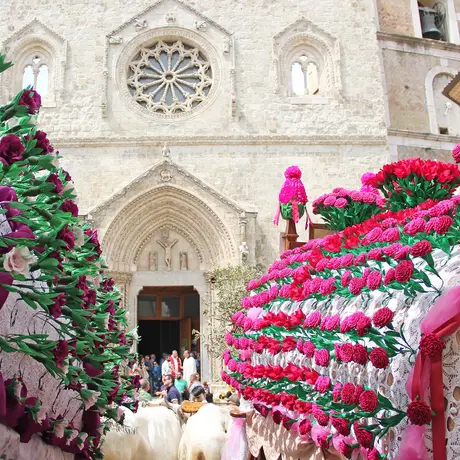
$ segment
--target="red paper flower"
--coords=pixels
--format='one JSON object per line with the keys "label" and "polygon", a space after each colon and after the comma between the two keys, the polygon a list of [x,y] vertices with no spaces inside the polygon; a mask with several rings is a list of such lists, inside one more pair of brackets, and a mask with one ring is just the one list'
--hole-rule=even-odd
{"label": "red paper flower", "polygon": [[355,344],[353,348],[353,361],[358,364],[363,365],[367,364],[368,358],[368,353],[366,347],[360,344]]}
{"label": "red paper flower", "polygon": [[350,433],[350,423],[347,419],[341,418],[331,417],[331,422],[332,426],[336,429],[338,433],[344,436],[348,436]]}
{"label": "red paper flower", "polygon": [[365,283],[361,278],[355,277],[356,278],[352,278],[349,284],[349,289],[351,294],[355,296],[359,295],[365,285]]}
{"label": "red paper flower", "polygon": [[272,417],[274,422],[279,425],[281,423],[282,419],[283,416],[281,412],[277,410],[274,410],[272,413]]}
{"label": "red paper flower", "polygon": [[377,409],[378,405],[378,400],[377,396],[375,392],[371,390],[366,390],[360,395],[359,400],[359,404],[362,409],[366,412],[372,413],[373,412]]}
{"label": "red paper flower", "polygon": [[340,358],[343,362],[348,363],[352,361],[353,359],[353,351],[354,349],[352,344],[350,343],[346,343],[340,346],[340,350],[339,352]]}
{"label": "red paper flower", "polygon": [[452,155],[454,160],[457,164],[460,163],[460,144],[457,144],[452,151]]}
{"label": "red paper flower", "polygon": [[28,110],[28,113],[32,115],[38,113],[39,109],[41,105],[41,97],[33,87],[31,90],[25,89],[22,94],[18,103],[19,105],[26,106]]}
{"label": "red paper flower", "polygon": [[327,426],[329,422],[329,415],[318,407],[316,404],[313,404],[312,409],[312,413],[319,425],[323,426]]}
{"label": "red paper flower", "polygon": [[363,336],[367,333],[369,328],[370,328],[372,323],[370,318],[364,315],[362,315],[362,316],[357,323],[356,329],[359,336]]}
{"label": "red paper flower", "polygon": [[432,358],[440,357],[446,345],[445,344],[444,340],[439,337],[433,333],[428,333],[423,335],[420,342],[420,349],[423,354]]}
{"label": "red paper flower", "polygon": [[372,448],[374,443],[373,442],[373,434],[370,432],[366,430],[360,425],[356,422],[354,422],[353,427],[355,435],[356,438],[363,448]]}
{"label": "red paper flower", "polygon": [[374,314],[373,318],[373,322],[374,326],[380,328],[380,327],[384,327],[391,323],[393,319],[394,315],[393,311],[387,307],[385,307],[378,309]]}
{"label": "red paper flower", "polygon": [[65,340],[62,340],[58,341],[54,350],[53,349],[53,354],[55,359],[56,365],[60,368],[62,368],[62,366],[69,353],[68,346],[67,342]]}
{"label": "red paper flower", "polygon": [[300,436],[305,436],[310,434],[312,426],[310,420],[308,419],[303,419],[299,424],[298,428]]}
{"label": "red paper flower", "polygon": [[413,257],[422,257],[429,253],[431,253],[432,249],[432,246],[430,242],[426,240],[422,240],[422,241],[415,243],[412,247],[410,252]]}
{"label": "red paper flower", "polygon": [[434,224],[434,229],[437,234],[442,235],[446,233],[452,225],[453,223],[453,219],[449,216],[442,216],[438,218],[436,219],[438,219]]}
{"label": "red paper flower", "polygon": [[330,387],[331,381],[330,383],[330,378],[325,376],[322,376],[318,378],[315,384],[315,390],[321,393],[325,393]]}
{"label": "red paper flower", "polygon": [[382,282],[382,277],[381,273],[375,270],[369,274],[369,275],[366,282],[367,286],[370,290],[374,290],[379,289]]}
{"label": "red paper flower", "polygon": [[379,452],[376,448],[373,449],[369,451],[368,450],[367,456],[367,460],[381,460],[382,457],[381,456]]}
{"label": "red paper flower", "polygon": [[326,367],[328,366],[330,357],[329,352],[327,349],[323,349],[319,350],[318,349],[314,351],[314,356],[315,362],[316,364],[322,367]]}
{"label": "red paper flower", "polygon": [[357,384],[355,388],[353,399],[353,404],[358,405],[359,403],[359,399],[364,390],[363,386],[361,384]]}
{"label": "red paper flower", "polygon": [[343,403],[349,405],[353,404],[354,402],[355,385],[350,382],[348,382],[343,385],[341,392],[341,398]]}
{"label": "red paper flower", "polygon": [[386,351],[382,348],[378,347],[378,348],[373,349],[370,354],[370,358],[371,362],[375,368],[382,369],[386,368],[389,364],[389,359]]}
{"label": "red paper flower", "polygon": [[384,285],[386,286],[393,282],[395,279],[395,270],[394,268],[390,268],[387,272],[384,278]]}
{"label": "red paper flower", "polygon": [[339,382],[337,382],[334,387],[332,393],[333,398],[334,402],[339,402],[341,398],[342,384]]}
{"label": "red paper flower", "polygon": [[431,410],[430,406],[423,401],[419,400],[415,400],[410,403],[408,407],[407,414],[410,421],[415,425],[422,425],[429,424],[431,420],[432,416]]}
{"label": "red paper flower", "polygon": [[409,260],[404,260],[399,263],[396,267],[395,272],[395,278],[398,282],[402,283],[406,283],[407,282],[411,279],[413,274],[414,268],[413,262]]}

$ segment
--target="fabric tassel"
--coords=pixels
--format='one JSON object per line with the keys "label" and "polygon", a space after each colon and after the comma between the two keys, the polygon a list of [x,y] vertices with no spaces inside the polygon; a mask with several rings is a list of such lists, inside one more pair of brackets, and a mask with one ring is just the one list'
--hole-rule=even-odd
{"label": "fabric tassel", "polygon": [[292,203],[292,216],[295,223],[298,223],[299,221],[299,213],[298,202],[295,200],[293,200]]}
{"label": "fabric tassel", "polygon": [[280,211],[280,207],[279,204],[273,220],[274,225],[278,226],[279,225]]}

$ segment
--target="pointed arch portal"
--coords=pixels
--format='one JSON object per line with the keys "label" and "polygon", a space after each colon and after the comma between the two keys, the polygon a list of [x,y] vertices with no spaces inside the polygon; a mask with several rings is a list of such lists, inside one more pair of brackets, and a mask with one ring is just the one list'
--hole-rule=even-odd
{"label": "pointed arch portal", "polygon": [[215,212],[202,200],[182,189],[174,186],[160,186],[142,194],[128,203],[118,214],[108,228],[103,239],[103,246],[104,252],[107,256],[107,263],[114,271],[136,271],[139,260],[139,256],[146,243],[152,239],[155,234],[162,230],[172,230],[181,235],[191,244],[198,254],[201,271],[226,261],[230,262],[236,255],[236,248],[229,231]]}

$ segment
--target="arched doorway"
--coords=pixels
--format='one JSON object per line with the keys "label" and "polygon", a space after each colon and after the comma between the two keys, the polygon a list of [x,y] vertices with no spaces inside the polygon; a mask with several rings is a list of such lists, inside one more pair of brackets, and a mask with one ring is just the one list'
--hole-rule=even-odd
{"label": "arched doorway", "polygon": [[[88,218],[100,231],[103,251],[112,276],[123,293],[124,305],[129,311],[129,324],[130,328],[141,327],[140,334],[145,337],[157,334],[158,321],[163,321],[164,328],[173,339],[173,343],[177,343],[177,324],[165,321],[182,321],[182,333],[190,328],[186,325],[185,315],[170,319],[155,317],[147,320],[138,310],[138,298],[150,290],[151,295],[158,295],[159,289],[192,289],[199,294],[199,331],[206,337],[208,320],[203,311],[212,311],[212,305],[206,273],[214,268],[241,262],[241,255],[238,249],[243,241],[249,248],[249,253],[246,257],[248,264],[255,260],[255,213],[247,212],[217,191],[174,163],[168,158],[154,166],[91,212]],[[201,356],[202,374],[205,379],[218,378],[214,364],[207,357],[209,344],[203,339],[198,345]],[[164,351],[172,352],[171,346],[164,338],[160,344],[147,344],[146,339],[139,346],[139,351],[144,352],[144,344],[150,353],[160,354]],[[180,343],[173,348],[183,348]],[[160,350],[150,350],[151,346]]]}
{"label": "arched doorway", "polygon": [[138,352],[143,355],[153,353],[159,358],[165,352],[169,353],[173,350],[178,350],[181,356],[185,350],[193,351],[198,358],[200,354],[200,343],[195,338],[193,331],[200,332],[200,296],[193,286],[167,286],[165,287],[145,287],[139,292],[137,301],[138,317],[138,331],[142,339],[138,346]]}

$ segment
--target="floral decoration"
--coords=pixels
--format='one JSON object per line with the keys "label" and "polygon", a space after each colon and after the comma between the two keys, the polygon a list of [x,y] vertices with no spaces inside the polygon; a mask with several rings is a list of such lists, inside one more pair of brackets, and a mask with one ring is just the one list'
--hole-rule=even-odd
{"label": "floral decoration", "polygon": [[[6,376],[0,367],[0,421],[20,433],[21,442],[28,442],[33,434],[40,433],[43,440],[81,458],[102,458],[100,443],[105,426],[100,417],[120,421],[119,406],[124,405],[136,409],[139,383],[126,375],[124,369],[136,360],[131,350],[136,334],[127,330],[127,313],[121,306],[121,295],[106,272],[96,231],[79,221],[75,190],[69,173],[59,166],[59,152],[55,151],[45,133],[37,129],[33,119],[39,111],[41,99],[34,87],[20,91],[12,102],[0,108],[0,205],[1,215],[0,258],[0,313],[9,301],[22,302],[36,313],[36,325],[41,327],[41,333],[33,333],[33,323],[28,331],[0,336],[0,345],[3,366],[8,359],[20,361],[21,356],[30,358],[29,365],[37,366],[38,372],[47,373],[58,381],[70,400],[78,400],[81,408],[80,417],[70,421],[65,416],[51,417],[52,410],[27,390],[28,382],[22,380],[19,374]],[[10,66],[1,56],[0,71]]]}
{"label": "floral decoration", "polygon": [[[443,293],[444,281],[438,272],[440,265],[448,261],[460,239],[459,197],[452,195],[460,181],[460,170],[453,164],[412,159],[384,166],[378,174],[366,173],[363,177],[363,189],[356,193],[339,188],[315,201],[314,207],[338,232],[285,252],[270,267],[267,273],[249,283],[246,296],[242,300],[242,309],[232,316],[233,324],[225,339],[229,348],[223,355],[225,367],[222,378],[253,403],[256,410],[263,417],[272,417],[275,423],[324,449],[335,449],[348,458],[358,453],[369,459],[386,459],[379,442],[392,428],[408,421],[411,432],[432,422],[435,413],[426,400],[409,398],[405,406],[400,407],[376,388],[354,383],[353,378],[333,377],[330,371],[332,366],[351,364],[354,369],[388,369],[399,356],[413,364],[416,358],[439,362],[446,344],[438,331],[423,333],[418,347],[405,338],[404,324],[396,326],[391,301],[397,293],[402,293],[408,305],[421,294],[430,293],[435,299]],[[379,292],[380,307],[368,314],[373,292]],[[361,309],[347,314],[341,313],[351,301]],[[341,306],[339,313],[330,314],[332,300]]]}

